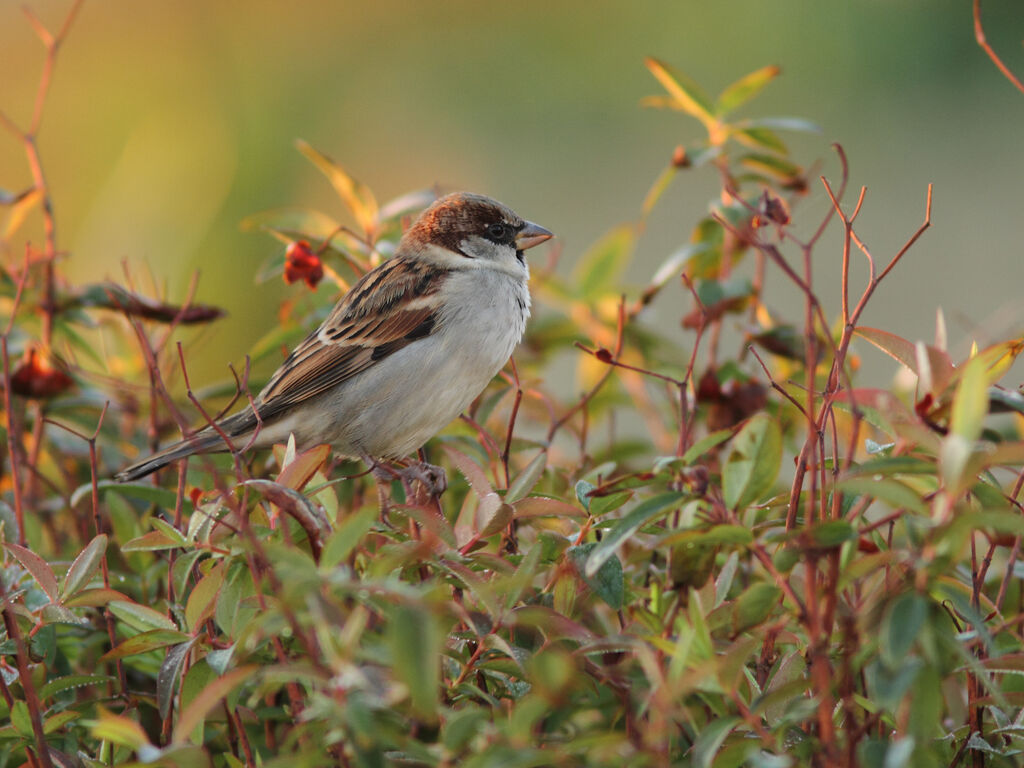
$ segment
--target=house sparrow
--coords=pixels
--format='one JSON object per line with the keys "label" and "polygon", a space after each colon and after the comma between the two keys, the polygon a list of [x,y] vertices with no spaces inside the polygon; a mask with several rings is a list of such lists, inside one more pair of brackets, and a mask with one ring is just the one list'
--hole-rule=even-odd
{"label": "house sparrow", "polygon": [[[523,252],[553,237],[551,231],[525,220],[493,198],[457,192],[441,198],[424,211],[402,238],[392,257],[362,277],[340,301],[319,328],[300,343],[247,408],[115,474],[116,480],[136,480],[178,459],[199,453],[267,447],[293,436],[300,447],[329,443],[343,455],[361,458],[377,470],[377,460],[403,459],[459,415],[506,363],[523,334],[530,309],[527,266]],[[416,475],[425,482],[433,476]]]}

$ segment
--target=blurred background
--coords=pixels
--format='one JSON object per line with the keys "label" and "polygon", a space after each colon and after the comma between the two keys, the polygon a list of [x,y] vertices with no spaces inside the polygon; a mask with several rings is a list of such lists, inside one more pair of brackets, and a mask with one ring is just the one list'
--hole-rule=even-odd
{"label": "blurred background", "polygon": [[[690,75],[712,93],[761,65],[780,65],[782,75],[743,114],[801,116],[822,126],[820,135],[785,134],[796,160],[836,180],[839,168],[829,144],[840,141],[851,160],[851,205],[861,184],[869,188],[858,231],[880,260],[886,261],[923,218],[926,185],[934,182],[933,227],[878,293],[864,321],[912,339],[932,337],[937,306],[945,311],[952,343],[1024,332],[1022,217],[1024,97],[1003,78],[975,43],[968,0],[868,0],[831,3],[737,0],[624,3],[617,0],[481,3],[476,0],[341,2],[86,0],[58,63],[39,141],[56,205],[59,247],[70,253],[67,272],[73,280],[123,279],[125,261],[141,287],[154,287],[181,302],[192,272],[201,271],[198,299],[225,306],[231,316],[199,334],[188,353],[200,385],[223,375],[273,323],[280,298],[307,290],[277,281],[257,286],[253,276],[281,246],[268,236],[238,227],[248,215],[287,205],[309,205],[341,218],[343,209],[324,177],[294,149],[295,139],[304,138],[372,187],[381,201],[434,184],[488,193],[559,234],[564,272],[612,224],[637,219],[644,194],[680,142],[692,144],[703,136],[699,124],[682,114],[641,108],[640,98],[662,91],[643,65],[644,55],[657,56]],[[628,281],[640,287],[670,252],[684,242],[718,188],[711,168],[681,174],[651,220]],[[0,1],[0,109],[23,125],[28,121],[44,52],[16,2]],[[984,0],[988,39],[1018,75],[1024,75],[1024,7],[1019,0]],[[816,279],[832,317],[838,309],[839,230],[834,227],[817,250]],[[0,132],[0,188],[22,190],[30,179],[21,148],[9,134]],[[650,319],[686,342],[678,323],[686,298],[678,288],[661,298]],[[808,227],[827,211],[827,201],[816,182],[796,217]],[[71,4],[65,0],[29,0],[29,6],[54,30]],[[800,298],[776,277],[767,300],[779,310]],[[864,361],[892,377],[896,364],[867,349]],[[36,244],[43,240],[35,217],[26,230]]]}

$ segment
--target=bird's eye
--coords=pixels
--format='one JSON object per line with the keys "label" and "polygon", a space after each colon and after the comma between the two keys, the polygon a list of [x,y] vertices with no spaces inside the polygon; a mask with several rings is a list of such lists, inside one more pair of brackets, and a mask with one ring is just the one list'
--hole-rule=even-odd
{"label": "bird's eye", "polygon": [[508,225],[501,223],[496,223],[488,226],[487,230],[487,234],[489,238],[497,242],[505,241],[508,239],[509,231]]}

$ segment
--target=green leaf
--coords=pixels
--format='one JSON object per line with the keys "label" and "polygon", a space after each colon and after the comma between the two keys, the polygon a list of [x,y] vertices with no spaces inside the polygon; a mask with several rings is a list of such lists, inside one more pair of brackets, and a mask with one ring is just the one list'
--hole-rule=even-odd
{"label": "green leaf", "polygon": [[[119,494],[144,501],[165,509],[174,510],[176,505],[177,495],[175,490],[154,486],[148,483],[123,483],[113,480],[99,480],[98,485],[100,492],[110,490],[115,491]],[[74,507],[84,498],[92,493],[92,485],[87,483],[76,488],[71,497],[69,506]],[[191,514],[193,510],[192,502],[186,498],[183,502],[184,514]]]}
{"label": "green leaf", "polygon": [[982,431],[984,418],[987,413],[988,401],[988,385],[984,360],[974,356],[963,368],[952,406],[950,425],[952,433],[960,436],[967,441],[977,440]]}
{"label": "green leaf", "polygon": [[624,576],[622,566],[617,556],[611,555],[601,566],[594,575],[588,577],[585,573],[586,562],[590,554],[597,545],[596,541],[578,546],[571,547],[566,551],[568,556],[575,566],[586,584],[614,610],[620,610],[624,602]]}
{"label": "green leaf", "polygon": [[320,568],[325,571],[334,568],[347,558],[355,547],[360,543],[378,519],[379,513],[375,507],[368,507],[344,519],[328,540],[321,554]]}
{"label": "green leaf", "polygon": [[592,578],[609,558],[613,556],[616,548],[629,538],[643,526],[678,505],[679,500],[683,498],[681,493],[672,492],[659,495],[644,501],[624,516],[615,522],[588,556],[584,570],[584,577]]}
{"label": "green leaf", "polygon": [[781,70],[778,66],[766,66],[745,76],[728,86],[719,96],[716,104],[715,111],[716,116],[721,117],[725,115],[753,98],[766,86],[779,75]]}
{"label": "green leaf", "polygon": [[739,125],[744,128],[766,128],[776,130],[785,130],[797,132],[814,133],[821,133],[821,128],[816,124],[803,118],[785,117],[771,117],[767,118],[759,118],[747,120],[743,120]]}
{"label": "green leaf", "polygon": [[735,429],[722,429],[711,433],[695,443],[683,454],[682,460],[685,465],[690,465],[698,458],[709,451],[713,448],[732,437],[735,433]]}
{"label": "green leaf", "polygon": [[813,525],[807,532],[811,545],[817,548],[831,549],[857,537],[857,532],[850,523],[844,520],[833,520]]}
{"label": "green leaf", "polygon": [[700,120],[710,130],[716,129],[718,122],[714,115],[710,100],[700,87],[685,74],[654,58],[650,57],[645,59],[645,64],[649,70],[673,99],[677,107]]}
{"label": "green leaf", "polygon": [[725,524],[720,524],[704,530],[692,529],[673,532],[660,541],[660,545],[667,545],[672,546],[682,544],[706,545],[717,546],[721,545],[732,546],[746,546],[753,542],[754,537],[752,532],[747,528],[739,525]]}
{"label": "green leaf", "polygon": [[45,718],[43,722],[43,732],[47,735],[51,734],[59,730],[69,723],[80,717],[80,713],[71,710],[67,710]]}
{"label": "green leaf", "polygon": [[184,742],[196,727],[202,723],[210,712],[227,696],[236,688],[250,679],[259,669],[255,666],[243,666],[235,669],[216,679],[205,687],[188,705],[177,719],[173,733],[173,740],[178,743]]}
{"label": "green leaf", "polygon": [[723,495],[726,505],[733,509],[742,510],[768,493],[773,486],[780,470],[782,457],[782,437],[778,421],[764,413],[759,413],[749,420],[735,437],[730,454],[722,470]]}
{"label": "green leaf", "polygon": [[715,757],[728,735],[740,721],[740,717],[732,716],[713,718],[705,725],[701,729],[692,751],[692,763],[695,768],[711,768]]}
{"label": "green leaf", "polygon": [[39,697],[41,701],[45,701],[49,698],[64,691],[87,686],[104,684],[114,679],[109,675],[100,675],[78,674],[49,679],[39,690]]}
{"label": "green leaf", "polygon": [[420,607],[399,606],[393,612],[389,626],[389,643],[393,657],[395,673],[408,689],[412,707],[417,716],[429,722],[436,721],[440,681],[441,647],[437,622],[432,614]]}
{"label": "green leaf", "polygon": [[802,173],[800,167],[793,163],[773,155],[757,154],[748,154],[739,159],[739,163],[745,167],[768,175],[784,183],[789,182],[800,177]]}
{"label": "green leaf", "polygon": [[927,514],[928,509],[920,494],[902,482],[894,479],[878,479],[866,477],[852,477],[841,480],[838,489],[844,493],[861,494],[884,502],[894,509],[906,508],[920,514]]}
{"label": "green leaf", "polygon": [[893,670],[904,664],[928,615],[928,604],[925,598],[914,592],[906,592],[895,599],[890,605],[883,620],[880,636],[880,648],[883,660],[888,667]]}
{"label": "green leaf", "polygon": [[547,464],[548,453],[545,449],[539,453],[512,481],[505,496],[505,502],[511,504],[523,498],[532,491],[543,474]]}
{"label": "green leaf", "polygon": [[783,154],[789,150],[786,145],[775,132],[767,128],[759,127],[750,127],[752,128],[735,129],[732,135],[742,144],[753,148],[763,149]]}
{"label": "green leaf", "polygon": [[589,512],[591,502],[592,498],[589,494],[596,489],[597,486],[585,480],[581,480],[576,483],[574,490],[577,499],[584,509]]}
{"label": "green leaf", "polygon": [[189,635],[176,630],[166,629],[155,629],[142,632],[127,639],[100,657],[100,661],[110,661],[137,655],[168,646],[182,643],[190,639]]}
{"label": "green leaf", "polygon": [[108,609],[119,619],[132,628],[140,632],[144,632],[155,629],[174,630],[179,629],[172,620],[163,614],[151,608],[132,602],[115,600],[108,603]]}
{"label": "green leaf", "polygon": [[631,259],[635,243],[636,234],[632,225],[620,225],[607,233],[586,251],[573,270],[571,282],[576,288],[575,295],[580,298],[591,300],[610,294],[620,293],[622,289],[621,279],[623,271]]}
{"label": "green leaf", "polygon": [[770,616],[779,603],[782,593],[781,589],[774,584],[765,582],[760,582],[754,584],[742,593],[735,601],[732,608],[732,633],[737,634],[761,623]]}
{"label": "green leaf", "polygon": [[30,713],[26,702],[19,700],[15,700],[11,709],[10,714],[11,723],[18,734],[24,738],[29,739],[34,739],[34,732],[32,726]]}
{"label": "green leaf", "polygon": [[63,587],[61,591],[62,598],[66,598],[74,595],[82,588],[86,586],[100,565],[106,550],[107,538],[106,534],[100,534],[92,539],[82,552],[75,559],[65,575]]}
{"label": "green leaf", "polygon": [[621,507],[631,499],[633,495],[632,491],[627,490],[625,491],[613,492],[606,495],[597,495],[590,497],[588,509],[592,517],[600,517]]}

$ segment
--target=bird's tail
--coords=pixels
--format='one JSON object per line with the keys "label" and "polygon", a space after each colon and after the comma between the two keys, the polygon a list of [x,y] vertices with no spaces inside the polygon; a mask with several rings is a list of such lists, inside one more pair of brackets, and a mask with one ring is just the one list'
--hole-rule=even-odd
{"label": "bird's tail", "polygon": [[221,436],[215,431],[211,429],[205,429],[191,437],[173,444],[137,463],[122,470],[114,475],[115,479],[121,482],[133,481],[143,477],[165,466],[174,461],[194,454],[228,450],[227,446]]}

